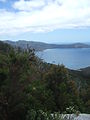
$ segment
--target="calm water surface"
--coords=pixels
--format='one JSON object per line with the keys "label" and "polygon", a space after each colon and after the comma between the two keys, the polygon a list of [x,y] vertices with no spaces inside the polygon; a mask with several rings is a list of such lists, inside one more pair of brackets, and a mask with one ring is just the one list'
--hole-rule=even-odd
{"label": "calm water surface", "polygon": [[90,66],[90,48],[80,48],[76,49],[48,49],[41,52],[38,52],[37,55],[46,62],[48,63],[59,64],[63,64],[67,67],[71,69],[78,69]]}

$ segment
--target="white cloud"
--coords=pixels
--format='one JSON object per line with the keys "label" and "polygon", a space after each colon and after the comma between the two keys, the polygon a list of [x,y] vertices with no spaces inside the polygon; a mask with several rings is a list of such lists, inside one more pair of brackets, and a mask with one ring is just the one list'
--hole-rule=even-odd
{"label": "white cloud", "polygon": [[15,9],[26,11],[30,11],[36,8],[39,8],[44,6],[45,5],[45,1],[43,0],[29,0],[27,1],[22,0],[15,2],[13,6]]}
{"label": "white cloud", "polygon": [[12,7],[15,9],[19,10],[18,12],[14,12],[10,11],[9,12],[5,10],[0,10],[0,34],[4,34],[13,35],[28,32],[46,32],[61,28],[81,28],[90,27],[90,0],[32,0],[24,1],[26,0],[21,0],[15,2]]}

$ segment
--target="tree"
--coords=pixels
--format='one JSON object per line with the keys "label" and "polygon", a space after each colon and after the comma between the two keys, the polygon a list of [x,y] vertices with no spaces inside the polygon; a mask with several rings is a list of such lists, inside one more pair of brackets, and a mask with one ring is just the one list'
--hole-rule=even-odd
{"label": "tree", "polygon": [[53,96],[54,94],[55,101],[57,108],[58,111],[59,109],[62,113],[65,109],[65,108],[75,103],[76,104],[74,101],[74,99],[77,99],[78,93],[77,89],[75,85],[75,82],[71,80],[70,81],[70,77],[69,74],[67,70],[63,65],[59,66],[58,64],[58,66],[54,65],[53,64],[49,72],[45,74],[44,78],[48,84],[48,88],[50,88],[53,92]]}

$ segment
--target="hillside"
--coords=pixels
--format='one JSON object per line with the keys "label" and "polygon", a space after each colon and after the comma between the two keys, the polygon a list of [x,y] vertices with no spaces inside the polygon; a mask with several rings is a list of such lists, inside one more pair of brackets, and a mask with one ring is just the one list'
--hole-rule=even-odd
{"label": "hillside", "polygon": [[8,44],[1,41],[0,42],[0,52],[2,52],[6,53],[12,49],[12,47]]}
{"label": "hillside", "polygon": [[[48,64],[42,61],[37,57],[36,57],[34,53],[35,52],[30,49],[28,51],[17,49],[17,50],[12,48],[11,46],[7,44],[0,42],[0,120],[32,120],[37,120],[42,118],[42,120],[47,120],[43,118],[41,113],[47,112],[48,113],[55,113],[56,115],[56,112],[63,113],[73,113],[73,111],[67,111],[67,108],[73,108],[77,111],[79,111],[82,113],[90,113],[90,91],[89,74],[83,75],[89,71],[89,68],[83,69],[79,71],[74,71],[67,69],[62,65],[58,65]],[[7,48],[11,48],[13,49],[9,49]]]}
{"label": "hillside", "polygon": [[68,69],[68,70],[71,75],[73,79],[74,77],[74,79],[77,83],[78,85],[82,84],[80,85],[84,87],[84,88],[88,86],[86,85],[90,85],[90,67],[86,67],[88,68],[84,68],[79,70],[72,70]]}
{"label": "hillside", "polygon": [[19,47],[23,49],[27,49],[27,47],[32,48],[33,48],[37,51],[41,51],[47,49],[61,48],[64,48],[62,49],[67,48],[90,48],[90,45],[88,44],[81,43],[67,44],[49,44],[41,42],[25,41],[23,40],[15,41],[17,42],[9,41],[8,40],[4,42],[7,43],[13,46],[14,47]]}

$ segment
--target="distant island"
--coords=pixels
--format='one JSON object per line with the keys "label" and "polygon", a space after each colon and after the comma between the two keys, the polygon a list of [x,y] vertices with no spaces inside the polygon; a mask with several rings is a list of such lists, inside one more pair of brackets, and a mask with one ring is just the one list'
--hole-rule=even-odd
{"label": "distant island", "polygon": [[14,47],[19,47],[23,49],[27,49],[27,47],[35,49],[35,51],[41,51],[47,49],[61,48],[64,48],[62,49],[67,48],[90,48],[90,45],[88,44],[83,43],[79,43],[65,44],[50,44],[42,42],[27,41],[23,40],[13,41],[8,40],[4,41],[4,42],[9,44]]}

